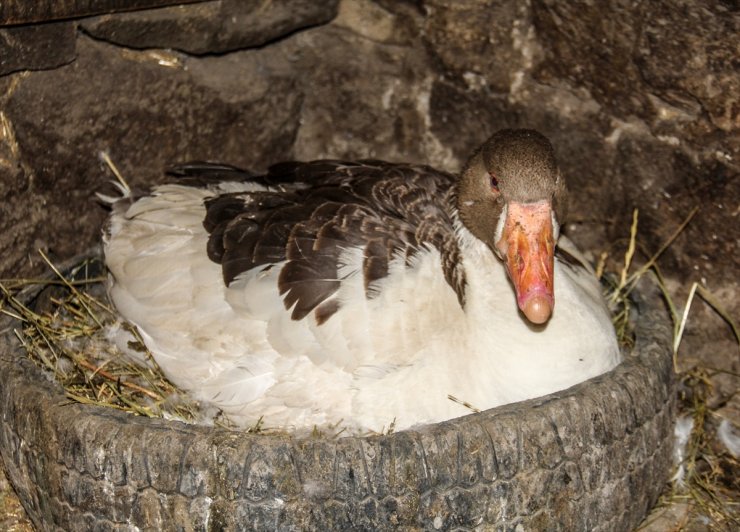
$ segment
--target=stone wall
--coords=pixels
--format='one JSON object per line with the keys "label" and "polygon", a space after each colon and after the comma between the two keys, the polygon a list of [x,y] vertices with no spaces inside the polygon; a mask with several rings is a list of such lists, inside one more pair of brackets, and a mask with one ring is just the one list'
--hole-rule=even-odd
{"label": "stone wall", "polygon": [[[646,2],[430,0],[258,1],[219,0],[25,26],[8,26],[0,30],[0,277],[28,275],[41,270],[37,248],[63,259],[96,242],[106,214],[93,195],[109,189],[110,172],[99,158],[106,151],[132,186],[145,187],[161,179],[163,169],[173,162],[197,159],[220,160],[258,170],[277,160],[331,157],[372,157],[428,163],[457,171],[472,148],[501,126],[525,126],[539,129],[552,138],[572,191],[570,236],[597,255],[605,249],[618,261],[626,245],[633,208],[640,209],[639,244],[647,254],[655,252],[696,206],[700,210],[659,262],[680,305],[692,281],[704,282],[736,320],[740,314],[738,283],[740,117],[738,64],[740,27],[736,3],[716,0]],[[686,357],[713,356],[738,371],[737,351],[726,323],[703,307],[689,323]]]}

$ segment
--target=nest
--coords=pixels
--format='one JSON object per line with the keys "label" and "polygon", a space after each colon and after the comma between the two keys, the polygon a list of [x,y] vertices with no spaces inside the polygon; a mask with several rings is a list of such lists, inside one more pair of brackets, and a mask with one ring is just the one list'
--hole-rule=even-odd
{"label": "nest", "polygon": [[[105,289],[105,268],[99,258],[85,258],[63,273],[42,253],[54,276],[47,279],[13,279],[0,282],[0,311],[19,320],[23,328],[14,331],[32,361],[45,370],[63,387],[66,397],[71,401],[122,410],[138,416],[161,417],[191,423],[214,423],[228,428],[232,426],[223,414],[190,398],[167,379],[146,348],[135,326],[123,321],[110,306]],[[691,421],[684,448],[676,466],[678,473],[658,504],[658,510],[677,503],[687,505],[686,520],[707,519],[718,527],[735,527],[739,525],[737,496],[740,463],[717,443],[715,414],[706,403],[711,391],[711,372],[706,368],[693,368],[680,374],[682,419]],[[674,357],[678,349],[692,299],[697,292],[729,323],[737,336],[737,328],[715,300],[698,285],[693,286],[683,314],[679,313],[666,288],[656,260],[691,219],[690,215],[661,249],[637,268],[633,264],[638,248],[636,239],[638,215],[636,210],[623,263],[614,273],[607,272],[608,253],[602,254],[596,271],[606,286],[606,297],[613,310],[615,327],[621,344],[628,350],[633,346],[631,292],[641,276],[652,273],[658,280],[674,322]],[[109,340],[116,328],[125,328],[133,339],[125,346],[117,346]],[[246,431],[259,433],[270,432],[260,421]],[[24,303],[32,293],[36,293],[31,306]],[[474,412],[475,407],[465,404]]]}

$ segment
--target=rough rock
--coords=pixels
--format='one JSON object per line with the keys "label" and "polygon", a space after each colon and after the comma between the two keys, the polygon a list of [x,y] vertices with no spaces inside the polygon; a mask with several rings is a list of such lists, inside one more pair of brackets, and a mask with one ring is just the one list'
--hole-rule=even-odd
{"label": "rough rock", "polygon": [[75,25],[70,22],[63,22],[38,25],[0,28],[0,76],[21,70],[37,70],[55,68],[71,62],[75,57]]}
{"label": "rough rock", "polygon": [[260,46],[303,28],[319,25],[328,22],[336,15],[338,0],[316,2],[308,0],[276,0],[268,2],[261,0],[218,0],[207,2],[95,17],[81,21],[81,27],[93,37],[132,48],[169,48],[193,54],[213,54]]}
{"label": "rough rock", "polygon": [[699,4],[681,0],[666,0],[648,3],[616,2],[596,3],[585,0],[564,3],[551,0],[533,0],[533,18],[546,58],[535,73],[537,78],[548,83],[556,79],[564,79],[575,85],[586,87],[597,101],[614,116],[626,121],[633,114],[646,122],[656,136],[661,136],[690,150],[697,150],[706,158],[718,157],[738,168],[740,146],[737,142],[740,125],[740,79],[737,75],[740,46],[740,18],[737,13],[737,5],[716,0]]}
{"label": "rough rock", "polygon": [[532,29],[530,7],[527,2],[502,2],[492,3],[486,0],[475,0],[464,2],[451,2],[443,0],[426,0],[423,4],[427,14],[424,20],[424,40],[448,76],[462,79],[469,88],[484,87],[492,93],[508,94],[511,88],[540,52],[536,45],[532,46]]}
{"label": "rough rock", "polygon": [[76,18],[104,13],[141,9],[174,4],[185,4],[203,0],[39,0],[32,2],[24,0],[6,0],[0,4],[0,25],[5,25],[37,23],[46,23],[50,21]]}
{"label": "rough rock", "polygon": [[[272,160],[289,158],[298,126],[301,99],[294,76],[259,53],[247,51],[203,61],[161,52],[133,52],[80,37],[77,60],[67,67],[14,78],[4,99],[5,142],[0,142],[0,153],[7,153],[1,165],[3,202],[10,211],[0,219],[2,270],[6,276],[26,268],[27,261],[37,261],[36,248],[50,250],[57,256],[68,256],[97,240],[105,211],[95,202],[95,192],[110,191],[107,182],[114,177],[98,159],[101,151],[107,152],[132,186],[145,186],[162,180],[163,170],[176,161],[225,159],[246,167],[264,167]],[[234,83],[230,73],[238,72],[251,83]]]}
{"label": "rough rock", "polygon": [[302,65],[301,87],[305,95],[301,118],[302,125],[296,138],[295,157],[299,159],[334,158],[377,158],[429,163],[434,139],[427,137],[429,74],[425,65],[423,53],[392,44],[383,44],[356,34],[343,28],[328,28],[323,31],[306,32],[296,37],[295,42],[284,48]]}
{"label": "rough rock", "polygon": [[410,3],[398,2],[391,0],[377,2],[373,0],[344,0],[339,3],[338,13],[333,23],[338,26],[348,29],[360,36],[383,43],[413,46],[415,40],[419,39],[421,12]]}

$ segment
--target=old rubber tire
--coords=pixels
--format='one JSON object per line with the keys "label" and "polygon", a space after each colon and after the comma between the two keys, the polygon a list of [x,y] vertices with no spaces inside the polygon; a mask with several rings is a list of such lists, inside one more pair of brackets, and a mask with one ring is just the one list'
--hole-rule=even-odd
{"label": "old rubber tire", "polygon": [[0,448],[9,478],[38,530],[385,530],[389,529],[614,530],[632,530],[656,501],[670,473],[675,400],[669,321],[654,288],[642,287],[637,299],[636,348],[616,370],[559,393],[388,436],[305,439],[254,435],[163,420],[146,419],[104,408],[69,403],[60,387],[28,360],[11,330],[20,325],[6,316],[0,320],[0,405],[2,417]]}

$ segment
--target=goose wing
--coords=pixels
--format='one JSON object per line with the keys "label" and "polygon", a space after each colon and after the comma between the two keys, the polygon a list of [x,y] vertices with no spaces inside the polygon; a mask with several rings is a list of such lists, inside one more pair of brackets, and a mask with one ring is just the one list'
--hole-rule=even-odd
{"label": "goose wing", "polygon": [[367,298],[375,297],[375,283],[388,275],[390,261],[397,257],[405,258],[407,264],[414,255],[426,247],[432,246],[439,250],[445,278],[463,305],[465,280],[453,222],[454,176],[425,166],[398,164],[369,160],[354,162],[325,160],[309,162],[287,162],[272,166],[265,175],[257,176],[234,167],[207,163],[190,163],[174,168],[172,173],[192,186],[207,186],[218,180],[253,181],[266,187],[262,190],[219,194],[207,199],[204,226],[209,233],[208,256],[221,265],[224,281],[227,285],[242,274],[255,268],[268,268],[275,264],[284,263],[278,281],[280,293],[294,320],[302,319],[315,309],[318,322],[326,321],[339,307],[335,299],[329,300],[342,283],[339,273],[342,252],[350,248],[361,248],[363,252],[362,274]]}

